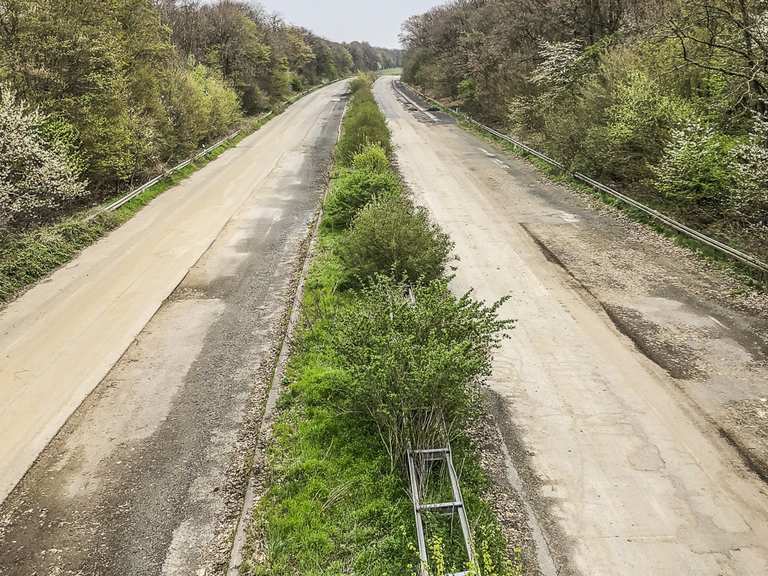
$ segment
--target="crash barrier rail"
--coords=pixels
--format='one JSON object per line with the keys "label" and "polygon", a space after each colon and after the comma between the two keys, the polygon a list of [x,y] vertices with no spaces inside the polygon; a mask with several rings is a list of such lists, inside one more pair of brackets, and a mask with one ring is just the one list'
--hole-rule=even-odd
{"label": "crash barrier rail", "polygon": [[[179,171],[201,158],[205,156],[220,146],[233,139],[242,133],[242,129],[239,129],[222,139],[201,151],[194,156],[186,160],[155,177],[139,187],[129,192],[106,206],[102,207],[88,217],[86,220],[90,220],[94,218],[99,214],[106,212],[113,212],[126,204],[162,180]],[[305,96],[316,90],[338,81],[338,79],[312,88],[305,91],[286,101],[284,105],[291,105]],[[263,114],[255,118],[253,122],[260,122],[274,115],[274,110]]]}
{"label": "crash barrier rail", "polygon": [[575,179],[636,209],[668,227],[711,248],[728,257],[734,259],[760,273],[763,278],[768,278],[768,264],[754,256],[739,250],[683,224],[664,214],[622,193],[579,172],[569,172],[564,164],[512,137],[477,121],[463,112],[449,109],[436,100],[422,93],[410,85],[395,81],[395,90],[422,111],[428,113],[404,93],[398,85],[405,86],[425,101],[432,103],[441,110],[461,118],[470,124],[495,136],[530,154],[568,174]]}

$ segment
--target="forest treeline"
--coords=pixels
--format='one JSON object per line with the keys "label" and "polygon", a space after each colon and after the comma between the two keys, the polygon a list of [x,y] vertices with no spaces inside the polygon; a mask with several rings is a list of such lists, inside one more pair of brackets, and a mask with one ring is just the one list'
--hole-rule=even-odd
{"label": "forest treeline", "polygon": [[687,222],[767,257],[768,249],[768,2],[757,0],[457,0],[406,21],[402,36],[406,49],[404,79],[540,147],[576,169],[613,184]]}
{"label": "forest treeline", "polygon": [[231,130],[243,117],[266,111],[306,88],[356,72],[400,66],[400,51],[376,48],[361,42],[346,44],[331,42],[266,12],[257,2],[232,0],[205,2],[183,0],[0,0],[0,229],[38,224],[132,184]]}

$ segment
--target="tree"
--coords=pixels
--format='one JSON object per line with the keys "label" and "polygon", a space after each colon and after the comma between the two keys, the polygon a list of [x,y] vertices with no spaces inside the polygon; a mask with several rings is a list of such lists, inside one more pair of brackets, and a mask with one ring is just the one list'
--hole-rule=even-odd
{"label": "tree", "polygon": [[684,3],[670,20],[671,33],[677,38],[684,61],[700,69],[725,76],[734,81],[739,103],[761,114],[768,112],[766,101],[768,97],[768,5],[762,0],[716,0]]}
{"label": "tree", "polygon": [[70,155],[69,151],[53,142],[47,141],[45,135],[45,124],[48,118],[25,102],[17,99],[17,95],[9,86],[0,84],[0,230],[12,225],[25,225],[38,222],[55,213],[68,203],[81,201],[86,191],[85,182],[78,178],[81,166],[76,157]]}

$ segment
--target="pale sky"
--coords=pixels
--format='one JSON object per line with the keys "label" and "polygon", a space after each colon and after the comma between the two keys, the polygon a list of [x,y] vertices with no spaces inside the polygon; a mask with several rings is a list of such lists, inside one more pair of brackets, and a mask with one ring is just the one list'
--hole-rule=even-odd
{"label": "pale sky", "polygon": [[327,39],[340,42],[367,41],[376,46],[392,48],[400,47],[398,37],[401,23],[410,16],[422,13],[435,6],[446,2],[444,0],[261,0],[261,4],[270,12],[276,12],[291,24],[302,26]]}

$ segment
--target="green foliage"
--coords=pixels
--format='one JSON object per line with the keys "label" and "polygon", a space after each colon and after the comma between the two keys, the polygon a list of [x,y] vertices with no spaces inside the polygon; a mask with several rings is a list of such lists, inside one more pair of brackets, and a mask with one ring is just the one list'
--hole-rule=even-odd
{"label": "green foliage", "polygon": [[605,145],[602,149],[603,154],[594,156],[594,162],[607,166],[613,177],[624,180],[640,180],[648,176],[648,167],[659,160],[665,143],[669,140],[671,132],[687,117],[688,111],[683,103],[666,95],[660,86],[646,74],[638,70],[630,70],[626,78],[617,84],[613,96],[613,105],[606,110],[607,124],[587,136],[587,140],[605,139]]}
{"label": "green foliage", "polygon": [[349,91],[352,96],[356,95],[361,91],[366,90],[370,90],[372,83],[371,77],[367,75],[363,74],[359,74],[349,82]]}
{"label": "green foliage", "polygon": [[371,422],[381,437],[394,466],[399,465],[409,441],[429,432],[417,414],[427,407],[434,413],[443,415],[450,431],[459,431],[477,411],[481,383],[491,372],[491,352],[500,343],[501,332],[512,325],[508,322],[499,320],[497,314],[501,302],[488,307],[466,295],[458,299],[450,290],[446,280],[440,279],[413,288],[414,302],[407,297],[407,284],[377,275],[372,283],[364,287],[335,317],[331,325],[331,349],[350,378],[348,385],[335,393],[341,408]]}
{"label": "green foliage", "polygon": [[385,119],[376,102],[372,92],[370,79],[360,77],[351,83],[351,88],[353,92],[345,120],[341,136],[337,148],[337,162],[343,166],[349,166],[354,156],[370,145],[377,145],[384,149],[388,156],[392,154],[391,136]]}
{"label": "green foliage", "polygon": [[475,81],[469,78],[465,78],[457,86],[458,96],[461,100],[465,108],[470,109],[474,109],[477,105],[477,87]]}
{"label": "green foliage", "polygon": [[734,139],[717,132],[711,128],[698,124],[692,124],[674,132],[670,143],[666,148],[663,160],[655,170],[656,176],[656,188],[667,197],[696,212],[699,219],[709,220],[722,216],[722,211],[728,199],[727,193],[736,183],[736,173],[734,159],[732,152],[737,143]]}
{"label": "green foliage", "polygon": [[369,202],[376,197],[384,197],[398,194],[400,190],[400,183],[396,175],[390,171],[380,172],[353,169],[351,170],[341,170],[332,182],[331,189],[325,204],[325,211],[324,226],[337,229],[349,227],[357,213]]}
{"label": "green foliage", "polygon": [[[267,542],[266,558],[248,560],[241,573],[252,576],[270,574],[332,576],[344,573],[377,576],[408,573],[404,569],[410,562],[409,542],[413,533],[413,523],[408,496],[403,490],[400,477],[390,470],[388,460],[381,450],[378,439],[353,425],[349,418],[339,414],[329,399],[327,389],[342,385],[349,377],[334,365],[333,359],[313,348],[292,358],[288,374],[290,391],[281,401],[281,413],[268,459],[273,482],[257,513],[258,523],[255,528]],[[328,334],[314,330],[307,337],[324,341]]]}
{"label": "green foliage", "polygon": [[[475,311],[483,306],[453,296],[443,281],[423,288],[416,300],[424,303],[415,310],[403,296],[402,286],[385,278],[366,298],[388,297],[391,306],[401,308],[391,319],[387,315],[387,304],[379,301],[372,320],[366,321],[367,307],[357,292],[340,294],[332,290],[339,270],[331,254],[338,237],[325,231],[320,241],[320,252],[310,271],[304,303],[304,326],[297,341],[287,371],[287,391],[281,399],[274,441],[269,453],[270,487],[258,507],[251,528],[250,550],[242,572],[250,576],[264,576],[268,574],[332,576],[343,573],[371,576],[413,576],[418,561],[411,503],[400,470],[392,466],[365,405],[364,388],[376,386],[356,381],[362,369],[354,358],[369,359],[374,349],[387,348],[388,339],[407,347],[407,340],[426,340],[407,351],[406,359],[396,358],[402,368],[415,371],[423,389],[430,371],[439,372],[440,365],[461,366],[465,376],[482,369],[484,328]],[[488,484],[475,455],[462,439],[453,446],[462,463],[462,488],[472,522],[478,548],[487,541],[488,555],[496,566],[504,566],[505,543],[491,508],[480,499]],[[460,400],[461,391],[451,391],[449,381],[440,381],[430,388],[452,395],[446,406]],[[365,335],[377,325],[385,331],[377,341],[369,341]],[[441,313],[441,302],[449,302],[447,316]],[[385,357],[371,371],[385,369]],[[254,541],[266,544],[266,548],[254,549]],[[345,352],[346,341],[355,348]],[[451,373],[450,379],[457,381],[460,375]],[[412,391],[393,390],[403,396]],[[387,373],[396,377],[394,365]],[[478,390],[467,390],[474,399]],[[380,391],[374,399],[385,397]],[[349,410],[354,404],[360,411]]]}
{"label": "green foliage", "polygon": [[383,147],[379,144],[372,144],[367,146],[360,152],[353,157],[352,164],[352,169],[356,171],[360,171],[378,174],[393,173],[391,169],[389,157]]}
{"label": "green foliage", "polygon": [[375,197],[397,194],[400,190],[400,184],[397,175],[391,170],[388,157],[382,146],[377,143],[366,147],[353,157],[350,169],[340,169],[331,184],[331,189],[325,204],[324,225],[333,229],[338,228],[347,228],[361,208]]}
{"label": "green foliage", "polygon": [[447,235],[432,223],[425,208],[416,206],[407,198],[401,195],[388,195],[374,198],[357,215],[349,232],[339,244],[337,251],[340,260],[347,270],[346,285],[359,285],[380,274],[388,274],[394,278],[414,284],[421,282],[431,282],[443,275],[453,245]]}

